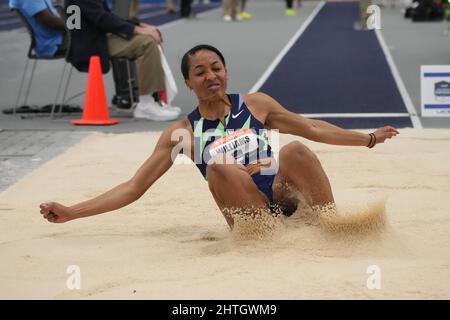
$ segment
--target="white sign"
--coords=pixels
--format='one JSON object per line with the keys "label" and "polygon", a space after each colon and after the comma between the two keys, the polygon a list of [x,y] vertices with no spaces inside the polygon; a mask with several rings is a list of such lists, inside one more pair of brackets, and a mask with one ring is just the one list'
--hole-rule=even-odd
{"label": "white sign", "polygon": [[437,66],[421,66],[421,112],[423,117],[450,117],[450,65],[445,65],[441,66],[435,65]]}

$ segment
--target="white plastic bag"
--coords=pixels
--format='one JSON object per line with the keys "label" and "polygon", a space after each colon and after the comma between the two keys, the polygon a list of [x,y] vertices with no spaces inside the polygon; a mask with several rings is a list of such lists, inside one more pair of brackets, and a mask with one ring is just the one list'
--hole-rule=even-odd
{"label": "white plastic bag", "polygon": [[161,58],[161,62],[165,75],[165,87],[167,99],[167,105],[171,105],[174,99],[178,92],[177,88],[176,83],[169,65],[166,58],[164,54],[161,46],[159,45],[158,47],[160,51]]}

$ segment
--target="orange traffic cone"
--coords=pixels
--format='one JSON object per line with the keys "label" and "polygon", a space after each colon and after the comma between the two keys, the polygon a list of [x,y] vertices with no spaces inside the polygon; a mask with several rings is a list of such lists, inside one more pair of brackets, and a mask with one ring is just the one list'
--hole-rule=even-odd
{"label": "orange traffic cone", "polygon": [[121,121],[114,119],[110,119],[108,109],[104,86],[100,63],[100,59],[97,55],[90,58],[89,70],[85,101],[83,111],[82,119],[70,121],[72,124],[81,125],[111,125],[119,123]]}

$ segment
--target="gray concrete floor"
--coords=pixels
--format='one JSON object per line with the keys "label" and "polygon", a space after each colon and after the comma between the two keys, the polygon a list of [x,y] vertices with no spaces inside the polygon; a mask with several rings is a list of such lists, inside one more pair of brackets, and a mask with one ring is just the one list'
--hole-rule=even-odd
{"label": "gray concrete floor", "polygon": [[[229,92],[246,92],[255,84],[265,70],[302,24],[318,3],[314,1],[304,1],[297,17],[291,18],[284,17],[284,5],[282,1],[268,0],[249,1],[248,10],[255,16],[250,22],[226,23],[222,21],[220,8],[199,15],[196,20],[184,20],[161,27],[165,41],[165,51],[180,91],[174,102],[187,114],[193,109],[196,103],[195,97],[185,89],[179,68],[182,55],[189,48],[200,43],[209,43],[221,49],[225,55],[230,76]],[[0,114],[0,190],[15,182],[22,176],[81,139],[90,131],[100,131],[117,133],[154,130],[159,131],[165,128],[169,123],[133,120],[129,111],[119,111],[111,109],[111,117],[121,118],[122,123],[114,126],[100,127],[82,127],[70,125],[69,120],[77,117],[64,116],[55,120],[40,116],[33,118],[22,119],[20,115],[13,116]],[[383,8],[382,13],[382,32],[410,96],[416,109],[420,112],[420,86],[419,69],[422,64],[450,64],[450,40],[442,34],[447,26],[443,23],[414,23],[403,18],[400,9]],[[0,94],[0,109],[13,107],[25,60],[25,54],[30,39],[23,29],[9,32],[0,32],[0,75],[1,79]],[[32,104],[41,105],[53,102],[63,61],[45,61],[38,64],[30,97]],[[75,72],[70,85],[69,96],[85,91],[87,74]],[[421,118],[424,127],[450,127],[450,118]],[[109,102],[114,91],[111,73],[103,77]],[[84,98],[80,97],[71,102],[82,105]]]}
{"label": "gray concrete floor", "polygon": [[0,131],[0,191],[1,191],[14,183],[21,177],[37,168],[41,165],[75,144],[89,134],[85,132],[57,131],[48,131],[25,130],[15,131]]}

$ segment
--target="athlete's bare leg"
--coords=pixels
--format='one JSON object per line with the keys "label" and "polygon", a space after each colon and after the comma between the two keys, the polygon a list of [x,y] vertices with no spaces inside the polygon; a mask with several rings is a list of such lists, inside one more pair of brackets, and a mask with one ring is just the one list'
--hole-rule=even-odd
{"label": "athlete's bare leg", "polygon": [[273,185],[273,197],[275,203],[280,203],[282,207],[287,204],[292,206],[293,197],[292,193],[287,192],[286,186],[291,184],[300,191],[309,204],[313,209],[330,205],[334,206],[334,200],[330,184],[327,176],[323,169],[319,160],[315,154],[308,148],[300,142],[295,141],[290,143],[282,148],[279,155],[279,169]]}
{"label": "athlete's bare leg", "polygon": [[244,166],[240,164],[221,164],[216,163],[208,165],[208,184],[211,192],[217,204],[221,210],[231,229],[234,223],[233,217],[229,213],[229,209],[246,208],[263,209],[268,209],[268,198],[258,188]]}

